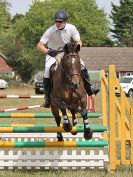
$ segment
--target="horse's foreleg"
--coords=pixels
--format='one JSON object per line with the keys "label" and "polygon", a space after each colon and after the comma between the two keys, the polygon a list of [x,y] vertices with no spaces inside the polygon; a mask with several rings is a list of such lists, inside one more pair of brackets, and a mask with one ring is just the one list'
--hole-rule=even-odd
{"label": "horse's foreleg", "polygon": [[[75,110],[71,109],[70,112],[71,110],[72,118],[72,122],[73,126],[76,126],[77,124],[77,120],[75,114]],[[76,135],[78,133],[76,132],[72,132],[72,135]]]}
{"label": "horse's foreleg", "polygon": [[73,126],[77,125],[77,120],[75,114],[75,110],[71,110],[73,109],[69,110],[71,111],[72,117],[72,122]]}
{"label": "horse's foreleg", "polygon": [[[55,106],[51,104],[51,108],[53,115],[54,115],[57,126],[58,127],[60,127],[61,119],[60,115],[59,114],[59,109]],[[57,137],[58,141],[64,141],[63,138],[62,133],[57,133]]]}
{"label": "horse's foreleg", "polygon": [[64,103],[61,103],[60,105],[60,109],[62,113],[63,117],[63,128],[66,132],[70,132],[72,130],[72,126],[68,118],[66,111],[66,107]]}
{"label": "horse's foreleg", "polygon": [[90,127],[87,115],[87,111],[84,107],[84,109],[82,109],[81,114],[83,118],[84,124],[84,137],[87,141],[88,140],[92,139],[93,132]]}

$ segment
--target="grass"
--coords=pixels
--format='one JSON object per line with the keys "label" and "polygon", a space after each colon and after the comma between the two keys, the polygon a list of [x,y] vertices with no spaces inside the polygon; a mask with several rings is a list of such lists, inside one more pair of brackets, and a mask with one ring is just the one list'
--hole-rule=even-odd
{"label": "grass", "polygon": [[[51,177],[57,177],[55,176],[62,177],[82,176],[87,177],[91,176],[94,177],[102,177],[106,176],[117,177],[133,177],[133,167],[129,166],[119,166],[117,172],[113,174],[108,174],[106,170],[60,170],[40,170],[36,171],[32,170],[15,170],[11,171],[7,170],[2,170],[0,173],[0,177],[6,177],[10,176],[15,177],[41,177],[46,177],[44,176]],[[41,104],[43,103],[43,99],[0,99],[0,109],[5,109],[10,108],[27,106]],[[0,95],[9,94],[29,95],[34,95],[34,89],[31,87],[18,87],[14,88],[9,88],[4,90],[0,90]],[[0,123],[37,123],[39,124],[44,123],[53,122],[53,120],[43,119],[2,119],[1,118]],[[94,96],[95,106],[96,112],[101,113],[101,96],[99,93],[95,98]],[[39,108],[35,108],[35,109],[26,110],[20,112],[33,112],[31,113],[40,112],[50,112],[50,109]],[[99,120],[94,120],[94,119],[90,121],[94,123],[98,123],[101,121]],[[133,99],[129,99],[130,102],[133,106]]]}
{"label": "grass", "polygon": [[132,177],[133,175],[133,170],[129,168],[119,168],[119,169],[116,173],[112,174],[108,174],[106,171],[102,170],[60,170],[47,170],[43,171],[39,170],[38,171],[30,170],[29,171],[25,170],[3,171],[1,171],[0,176],[1,177],[10,177],[8,176],[17,177],[49,177],[57,177],[55,176],[62,177],[79,177],[77,176],[84,177],[107,177],[105,176],[112,177]]}

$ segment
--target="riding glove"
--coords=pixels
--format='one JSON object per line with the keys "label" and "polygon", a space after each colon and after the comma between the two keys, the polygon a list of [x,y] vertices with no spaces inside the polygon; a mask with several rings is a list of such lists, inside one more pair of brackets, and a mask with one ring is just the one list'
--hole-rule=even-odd
{"label": "riding glove", "polygon": [[52,57],[55,57],[57,55],[57,51],[53,50],[50,50],[46,53]]}

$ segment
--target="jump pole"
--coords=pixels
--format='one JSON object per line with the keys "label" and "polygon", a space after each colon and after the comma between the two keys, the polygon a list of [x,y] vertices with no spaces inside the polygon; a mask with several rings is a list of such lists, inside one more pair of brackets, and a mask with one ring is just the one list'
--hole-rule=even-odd
{"label": "jump pole", "polygon": [[69,142],[65,141],[67,142],[0,142],[0,147],[4,148],[8,147],[6,148],[12,147],[21,148],[19,147],[23,148],[21,147],[26,148],[30,148],[30,147],[34,148],[38,147],[36,148],[43,147],[55,147],[53,148],[58,147],[101,147],[108,146],[108,142],[106,141],[75,141],[71,142],[67,141]]}
{"label": "jump pole", "polygon": [[31,106],[23,107],[16,108],[2,109],[1,108],[0,113],[8,112],[17,111],[25,110],[30,109],[37,108],[41,108],[43,106],[41,105],[35,105]]}
{"label": "jump pole", "polygon": [[0,99],[11,98],[15,99],[14,98],[24,99],[35,98],[36,99],[41,98],[45,98],[44,95],[39,95],[41,96],[35,95],[30,95],[32,96],[24,95],[0,95]]}
{"label": "jump pole", "polygon": [[[51,127],[50,125],[48,126],[38,125],[40,126],[28,127],[0,127],[0,133],[43,133],[41,132],[48,133],[66,133],[63,128],[61,125],[61,127],[57,127],[53,125]],[[91,124],[90,123],[90,127],[93,131],[94,132],[103,132],[108,130],[107,128],[99,125]],[[77,126],[73,127],[71,132],[74,133],[80,132],[84,132],[84,126],[82,125]]]}
{"label": "jump pole", "polygon": [[[36,114],[32,113],[0,113],[0,118],[54,118],[54,117],[52,113],[34,113]],[[101,116],[101,114],[97,113],[88,113],[88,118],[100,118]],[[71,114],[67,114],[69,118],[72,118],[72,115]],[[76,117],[79,118],[82,116],[79,114],[77,114]]]}

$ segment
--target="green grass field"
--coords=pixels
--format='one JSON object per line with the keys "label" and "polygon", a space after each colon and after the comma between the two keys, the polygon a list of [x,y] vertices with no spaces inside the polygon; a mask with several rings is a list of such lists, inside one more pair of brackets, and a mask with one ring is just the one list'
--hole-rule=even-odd
{"label": "green grass field", "polygon": [[[116,173],[112,174],[113,175],[108,174],[106,170],[58,170],[41,170],[36,171],[32,170],[12,170],[14,171],[8,170],[4,170],[0,171],[0,177],[10,177],[8,176],[17,177],[40,177],[44,176],[51,177],[57,177],[55,176],[62,177],[74,177],[72,176],[79,177],[77,176],[84,177],[102,177],[106,176],[119,177],[133,177],[133,167],[129,166],[119,166],[119,167]],[[43,99],[0,99],[0,109],[5,109],[10,108],[27,106],[41,104],[43,103]],[[6,94],[10,94],[29,95],[34,95],[34,89],[31,87],[18,87],[16,88],[9,88],[4,90],[0,90],[0,95]],[[2,119],[1,118],[0,123],[39,123],[37,124],[53,122],[53,120],[49,120],[45,119],[44,120],[40,119]],[[95,106],[96,112],[101,113],[101,97],[100,93],[95,97],[94,98],[95,102]],[[29,112],[33,113],[38,112],[50,112],[50,109],[38,108],[34,108],[36,109],[32,109],[23,111],[20,112]],[[129,99],[130,102],[133,106],[133,99]],[[93,123],[95,123],[96,120],[92,119]]]}

